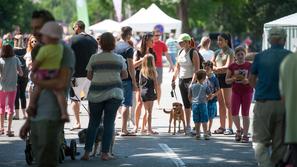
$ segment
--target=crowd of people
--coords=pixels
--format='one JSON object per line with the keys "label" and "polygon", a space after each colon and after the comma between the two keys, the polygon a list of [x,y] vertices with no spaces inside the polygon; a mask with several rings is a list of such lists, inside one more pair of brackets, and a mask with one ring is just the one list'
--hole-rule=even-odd
{"label": "crowd of people", "polygon": [[[69,121],[67,109],[68,92],[75,121],[72,130],[81,128],[80,115],[80,101],[87,98],[89,109],[89,120],[86,137],[85,151],[81,159],[88,161],[101,123],[104,128],[102,140],[101,155],[101,160],[109,160],[114,158],[109,152],[114,132],[116,115],[119,111],[122,116],[121,136],[134,136],[140,133],[147,135],[158,135],[157,131],[153,130],[152,123],[153,110],[162,108],[161,103],[161,88],[163,73],[163,65],[162,56],[166,56],[169,66],[169,72],[172,72],[172,89],[176,88],[177,78],[185,114],[186,122],[185,134],[194,135],[197,140],[204,139],[209,140],[212,134],[235,135],[235,142],[250,143],[248,134],[250,125],[249,112],[253,96],[256,102],[254,109],[253,128],[253,141],[255,152],[255,156],[259,166],[268,167],[281,165],[285,152],[291,152],[289,162],[296,165],[296,118],[295,89],[297,56],[284,48],[286,40],[286,32],[279,28],[272,28],[269,33],[269,41],[272,47],[255,55],[252,63],[246,60],[247,50],[243,45],[233,49],[231,34],[225,33],[218,34],[217,41],[219,49],[215,51],[210,50],[211,39],[206,35],[197,46],[190,34],[182,33],[176,41],[174,33],[169,34],[169,38],[164,43],[160,38],[163,32],[157,28],[143,35],[139,44],[134,44],[131,39],[134,30],[130,26],[122,27],[120,39],[116,39],[111,33],[106,32],[95,38],[85,32],[85,24],[81,21],[75,22],[73,29],[75,34],[65,41],[62,40],[63,32],[62,28],[55,20],[51,13],[45,10],[33,11],[31,23],[32,33],[25,41],[21,32],[15,32],[13,39],[11,34],[5,35],[1,43],[0,64],[0,135],[5,134],[4,121],[6,114],[8,121],[7,136],[11,137],[15,135],[11,129],[13,119],[20,119],[20,110],[26,120],[20,131],[20,138],[25,139],[30,131],[34,156],[38,166],[57,166],[60,140],[63,135],[64,123]],[[130,111],[135,112],[133,131],[128,130],[127,124]],[[220,127],[212,132],[213,119],[217,116],[217,107],[219,111]],[[29,83],[29,104],[27,107],[26,96],[27,83]],[[139,126],[142,107],[144,107],[144,114],[140,131]],[[191,118],[195,124],[193,132],[191,125]],[[239,115],[240,108],[242,117],[242,126]],[[203,134],[199,131],[202,124]],[[287,151],[285,143],[290,146]],[[232,130],[234,124],[237,131]],[[154,100],[158,106],[154,107]],[[133,104],[134,97],[137,103]],[[135,109],[131,111],[133,105]]]}

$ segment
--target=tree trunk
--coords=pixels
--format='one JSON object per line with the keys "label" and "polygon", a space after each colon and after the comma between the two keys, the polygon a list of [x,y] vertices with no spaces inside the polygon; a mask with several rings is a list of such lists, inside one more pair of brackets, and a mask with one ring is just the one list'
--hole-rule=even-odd
{"label": "tree trunk", "polygon": [[190,33],[189,25],[188,14],[188,0],[180,0],[179,7],[179,16],[182,22],[182,31],[180,32],[185,33]]}

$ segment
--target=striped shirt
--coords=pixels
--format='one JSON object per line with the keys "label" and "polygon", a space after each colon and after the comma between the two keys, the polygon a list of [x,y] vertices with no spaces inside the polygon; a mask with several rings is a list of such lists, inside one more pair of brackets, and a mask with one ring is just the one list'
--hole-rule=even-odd
{"label": "striped shirt", "polygon": [[87,98],[90,102],[97,103],[113,98],[122,100],[123,98],[122,83],[121,77],[120,75],[122,70],[126,70],[127,68],[125,61],[121,55],[119,55],[112,53],[107,52],[103,52],[101,53],[92,55],[86,68],[87,71],[92,71],[93,73],[93,79],[92,79]]}

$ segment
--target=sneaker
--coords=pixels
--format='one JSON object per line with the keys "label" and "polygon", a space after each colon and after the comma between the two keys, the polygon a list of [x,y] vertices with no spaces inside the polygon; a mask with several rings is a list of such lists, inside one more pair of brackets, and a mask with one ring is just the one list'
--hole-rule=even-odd
{"label": "sneaker", "polygon": [[204,140],[209,140],[210,138],[208,134],[206,132],[204,135]]}
{"label": "sneaker", "polygon": [[224,135],[233,135],[234,134],[232,129],[230,128],[229,128],[225,130]]}
{"label": "sneaker", "polygon": [[186,128],[186,135],[190,135],[191,133],[191,127],[187,127],[189,128]]}
{"label": "sneaker", "polygon": [[219,128],[213,132],[215,133],[213,134],[224,134],[225,130],[225,129],[221,127]]}
{"label": "sneaker", "polygon": [[201,136],[200,135],[196,135],[195,139],[198,140],[202,139],[201,138]]}

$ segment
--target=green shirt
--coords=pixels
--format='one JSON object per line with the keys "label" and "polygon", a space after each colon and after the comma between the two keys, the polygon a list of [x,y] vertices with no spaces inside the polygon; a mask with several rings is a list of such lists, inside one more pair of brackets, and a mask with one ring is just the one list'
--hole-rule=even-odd
{"label": "green shirt", "polygon": [[280,67],[280,78],[279,82],[280,90],[280,94],[285,98],[286,116],[285,142],[288,143],[297,143],[297,100],[296,102],[297,96],[297,85],[296,87],[297,79],[297,54],[293,52],[293,54],[288,55],[283,61]]}
{"label": "green shirt", "polygon": [[62,59],[63,50],[63,46],[60,44],[49,44],[41,47],[36,57],[35,61],[37,61],[41,63],[39,68],[41,69],[48,70],[53,70],[58,69],[60,68],[60,64]]}
{"label": "green shirt", "polygon": [[[40,94],[37,104],[37,114],[34,118],[30,119],[33,121],[48,120],[59,120],[61,119],[60,114],[61,114],[57,99],[52,90],[44,89]],[[73,52],[69,47],[64,44],[63,45],[63,55],[61,63],[61,68],[63,67],[68,68],[73,74],[75,63],[75,58]],[[70,87],[70,83],[71,77],[70,77],[68,82],[68,86],[65,90],[65,98],[67,97],[68,93],[67,93]]]}

